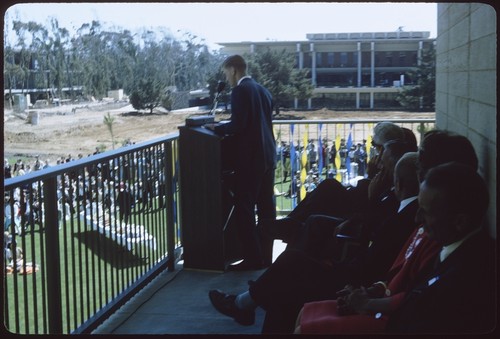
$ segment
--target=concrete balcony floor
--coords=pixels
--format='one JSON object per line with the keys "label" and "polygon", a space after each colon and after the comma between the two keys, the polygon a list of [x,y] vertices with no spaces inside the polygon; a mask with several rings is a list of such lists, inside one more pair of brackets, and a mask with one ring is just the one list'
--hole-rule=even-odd
{"label": "concrete balcony floor", "polygon": [[[253,326],[241,326],[232,319],[217,312],[210,302],[208,295],[209,290],[218,289],[231,294],[238,294],[248,289],[248,280],[256,280],[264,270],[241,272],[219,272],[183,269],[182,264],[178,264],[174,272],[163,272],[94,331],[93,334],[260,334],[264,317],[264,311],[258,307],[256,311],[256,320]],[[286,244],[279,240],[274,241],[273,255],[274,259],[285,249]]]}

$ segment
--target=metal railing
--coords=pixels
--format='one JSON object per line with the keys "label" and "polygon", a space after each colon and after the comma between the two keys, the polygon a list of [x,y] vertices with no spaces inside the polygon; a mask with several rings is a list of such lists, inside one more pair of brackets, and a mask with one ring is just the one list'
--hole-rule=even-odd
{"label": "metal railing", "polygon": [[[10,332],[21,334],[88,333],[92,331],[162,270],[174,270],[176,249],[182,247],[178,184],[178,132],[165,137],[103,153],[5,180],[4,221],[5,228],[4,239],[4,324]],[[300,201],[301,195],[307,194],[312,176],[319,180],[332,176],[340,180],[351,162],[361,161],[359,157],[341,156],[341,139],[348,146],[366,143],[366,159],[370,157],[369,144],[373,127],[379,120],[343,120],[285,121],[274,121],[275,135],[279,146],[277,150],[276,191],[277,209],[280,214],[287,214]],[[418,142],[425,131],[434,128],[434,119],[390,120],[413,131]],[[322,147],[330,146],[336,141],[336,156],[330,160]],[[301,188],[293,188],[294,177]],[[359,175],[363,174],[358,166]]]}
{"label": "metal railing", "polygon": [[[376,151],[371,144],[373,128],[381,119],[357,119],[353,120],[284,120],[274,121],[274,130],[277,141],[277,167],[275,181],[275,187],[277,210],[278,214],[287,214],[311,191],[323,180],[327,178],[334,178],[346,185],[353,184],[355,177],[362,177],[366,175],[366,164]],[[425,132],[435,127],[435,119],[384,119],[412,131],[418,145]]]}
{"label": "metal railing", "polygon": [[4,270],[4,324],[9,331],[22,334],[73,333],[89,332],[162,270],[174,268],[174,248],[180,246],[180,232],[177,208],[178,201],[177,178],[177,134],[171,136],[103,153],[5,180],[4,221],[5,251]]}

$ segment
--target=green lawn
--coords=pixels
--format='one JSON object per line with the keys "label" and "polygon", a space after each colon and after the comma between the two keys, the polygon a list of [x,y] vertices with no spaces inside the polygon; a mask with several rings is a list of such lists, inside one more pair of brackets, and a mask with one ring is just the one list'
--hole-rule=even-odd
{"label": "green lawn", "polygon": [[[156,250],[141,245],[134,254],[98,232],[85,227],[78,219],[69,220],[59,232],[59,239],[62,295],[63,333],[70,333],[126,288],[135,280],[149,269],[152,264],[166,252],[166,242],[159,240],[166,239],[166,231],[162,225],[166,225],[164,209],[157,209],[157,200],[152,211],[134,213],[131,222],[145,227],[156,239]],[[45,262],[45,233],[35,224],[35,229],[27,232],[25,236],[17,236],[16,241],[23,249],[26,262],[34,262],[40,267],[37,273],[25,275],[17,274],[8,274],[5,278],[6,298],[4,305],[6,312],[5,325],[12,333],[27,334],[48,333],[47,316],[47,295],[46,268],[49,263]],[[14,315],[18,313],[18,320]]]}

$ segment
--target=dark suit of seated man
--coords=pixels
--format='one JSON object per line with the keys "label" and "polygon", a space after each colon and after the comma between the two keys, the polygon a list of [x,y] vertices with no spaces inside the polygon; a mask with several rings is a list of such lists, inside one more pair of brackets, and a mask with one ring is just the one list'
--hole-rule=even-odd
{"label": "dark suit of seated man", "polygon": [[[396,209],[379,225],[383,233],[373,243],[364,254],[360,254],[356,262],[334,263],[315,258],[302,251],[290,249],[281,254],[273,265],[268,269],[254,282],[250,282],[249,292],[256,305],[260,306],[266,310],[266,318],[263,329],[263,333],[291,333],[296,317],[304,302],[335,297],[336,292],[349,282],[360,279],[365,279],[369,281],[385,275],[406,240],[416,227],[415,216],[418,205],[415,198],[418,194],[418,184],[416,163],[417,155],[413,152],[410,156],[401,159],[405,165],[401,167],[399,161],[396,167],[396,196],[401,203],[400,210]],[[253,323],[254,310],[227,312],[227,309],[234,309],[237,296],[229,296],[217,291],[211,291],[210,297],[215,307],[222,313],[230,316],[243,325],[249,325]]]}
{"label": "dark suit of seated man", "polygon": [[484,334],[494,330],[496,323],[496,283],[495,244],[482,225],[489,201],[488,190],[484,181],[473,168],[456,163],[449,163],[430,169],[421,187],[419,216],[424,222],[425,228],[432,238],[442,244],[443,248],[436,261],[436,267],[432,273],[421,278],[410,291],[402,305],[390,319],[388,326],[389,332],[408,333]]}

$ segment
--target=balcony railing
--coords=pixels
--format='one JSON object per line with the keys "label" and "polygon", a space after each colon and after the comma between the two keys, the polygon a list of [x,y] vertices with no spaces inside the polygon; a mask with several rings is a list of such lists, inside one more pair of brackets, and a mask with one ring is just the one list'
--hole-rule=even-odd
{"label": "balcony railing", "polygon": [[[89,333],[164,269],[173,270],[177,252],[182,246],[178,177],[178,133],[165,137],[103,153],[5,180],[4,221],[4,288],[3,292],[4,324],[11,333],[25,334]],[[316,120],[312,121],[275,121],[274,125],[278,146],[277,152],[276,187],[277,211],[286,215],[317,182],[327,177],[334,177],[348,185],[350,168],[358,170],[357,176],[363,176],[362,163],[355,166],[348,165],[370,157],[369,143],[376,120],[349,121]],[[391,120],[414,131],[418,141],[426,130],[434,128],[434,119],[416,120]],[[340,147],[342,138],[347,146],[366,143],[366,157],[355,157],[354,150],[342,158]],[[324,145],[331,146],[335,140],[337,150],[335,158],[330,160],[322,150]],[[313,158],[313,148],[318,154]]]}
{"label": "balcony railing", "polygon": [[4,323],[11,332],[27,334],[60,333],[75,333],[88,331],[97,320],[111,313],[161,270],[174,268],[174,248],[180,246],[180,232],[177,208],[178,199],[177,180],[177,134],[97,155],[5,180],[5,221],[6,255],[4,269]]}

